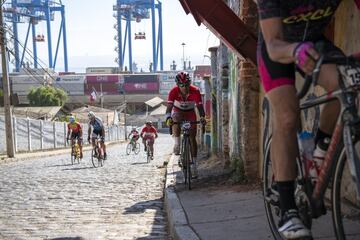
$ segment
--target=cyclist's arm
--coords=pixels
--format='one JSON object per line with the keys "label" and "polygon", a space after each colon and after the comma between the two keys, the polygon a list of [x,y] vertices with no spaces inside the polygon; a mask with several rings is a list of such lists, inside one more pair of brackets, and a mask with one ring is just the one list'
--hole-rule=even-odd
{"label": "cyclist's arm", "polygon": [[358,9],[359,11],[360,9],[360,0],[354,0],[355,3]]}
{"label": "cyclist's arm", "polygon": [[70,132],[71,130],[69,125],[68,123],[67,130],[67,135],[66,139],[69,139]]}
{"label": "cyclist's arm", "polygon": [[91,124],[89,122],[88,133],[88,138],[90,138],[91,134]]}
{"label": "cyclist's arm", "polygon": [[79,135],[81,139],[83,135],[83,134],[81,125],[78,123],[79,127]]}
{"label": "cyclist's arm", "polygon": [[271,18],[260,20],[260,25],[262,34],[264,38],[266,46],[270,59],[274,61],[286,64],[290,63],[295,62],[295,57],[294,59],[293,53],[296,47],[300,43],[290,43],[283,40],[283,35],[282,22],[280,17]]}

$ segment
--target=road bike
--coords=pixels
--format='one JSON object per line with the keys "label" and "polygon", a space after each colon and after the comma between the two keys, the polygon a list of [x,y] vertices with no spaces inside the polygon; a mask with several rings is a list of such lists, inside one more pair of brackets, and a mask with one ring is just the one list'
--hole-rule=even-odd
{"label": "road bike", "polygon": [[[180,128],[182,133],[180,151],[180,163],[183,173],[184,178],[184,182],[188,189],[191,190],[192,172],[191,167],[192,169],[192,164],[196,164],[191,153],[191,149],[192,149],[191,145],[190,136],[190,131],[192,124],[198,124],[201,122],[199,121],[183,121],[179,122],[175,122],[172,124],[180,124]],[[172,134],[172,129],[170,126],[170,134]]]}
{"label": "road bike", "polygon": [[71,154],[71,164],[74,165],[75,163],[79,164],[80,162],[80,147],[78,143],[78,139],[74,138],[73,140],[72,138]]}
{"label": "road bike", "polygon": [[[360,58],[351,57],[329,57],[322,55],[318,61],[311,77],[307,77],[303,87],[298,94],[299,99],[304,97],[312,84],[316,85],[321,65],[327,63],[336,64],[338,68],[339,84],[339,89],[320,96],[305,100],[300,105],[302,114],[310,109],[318,108],[322,104],[335,100],[340,101],[341,109],[331,141],[323,162],[316,182],[312,182],[310,178],[306,160],[299,153],[297,160],[297,178],[295,182],[295,198],[300,217],[309,229],[312,225],[312,219],[317,218],[324,214],[326,210],[330,208],[333,222],[334,232],[337,239],[360,239],[360,140],[360,118],[358,113],[359,107],[360,75]],[[273,235],[277,239],[283,239],[279,233],[277,223],[280,218],[279,194],[276,188],[270,155],[270,148],[272,139],[269,101],[264,97],[263,108],[264,121],[263,144],[264,157],[263,168],[263,191],[265,208],[268,222]],[[331,203],[325,209],[324,198]],[[330,198],[326,193],[327,188],[331,191]],[[317,131],[317,126],[313,126],[313,131]]]}
{"label": "road bike", "polygon": [[126,149],[126,154],[129,155],[132,151],[137,155],[140,151],[140,143],[136,142],[133,140],[132,140],[127,144]]}
{"label": "road bike", "polygon": [[101,145],[101,140],[99,136],[97,136],[94,141],[95,141],[95,143],[92,149],[91,154],[91,158],[92,164],[95,168],[100,167],[102,167],[104,164],[104,151]]}
{"label": "road bike", "polygon": [[149,163],[153,158],[153,153],[151,148],[154,146],[151,146],[150,141],[151,141],[150,139],[146,139],[146,153],[147,163]]}

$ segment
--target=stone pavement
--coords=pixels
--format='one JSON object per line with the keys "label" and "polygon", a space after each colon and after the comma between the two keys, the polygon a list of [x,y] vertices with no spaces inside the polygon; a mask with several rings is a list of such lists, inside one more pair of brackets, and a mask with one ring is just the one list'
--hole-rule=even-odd
{"label": "stone pavement", "polygon": [[[225,177],[221,177],[221,171],[217,166],[213,172],[208,169],[202,170],[202,163],[199,164],[199,179],[193,181],[193,189],[189,191],[184,187],[181,169],[177,166],[178,156],[173,155],[170,159],[167,169],[167,177],[165,193],[165,204],[169,220],[169,225],[171,234],[175,240],[232,240],[236,239],[243,240],[259,240],[274,239],[268,226],[262,195],[259,184],[247,185],[240,185],[230,184],[226,180],[228,173],[224,171]],[[326,215],[313,221],[313,231],[314,239],[335,239],[332,228],[331,212]],[[213,175],[220,175],[216,177]]]}
{"label": "stone pavement", "polygon": [[164,162],[170,155],[172,141],[168,135],[161,134],[155,146],[155,159],[148,164],[143,150],[137,155],[131,154],[127,156],[125,152],[126,144],[115,144],[107,147],[108,157],[103,168],[93,168],[90,159],[89,151],[85,152],[83,161],[78,165],[71,165],[68,151],[52,156],[45,156],[40,153],[25,161],[12,161],[0,164],[0,239],[11,240],[41,240],[45,239],[70,240],[93,240],[114,239],[118,240],[139,239],[171,239],[168,235],[166,215],[163,204],[163,193],[165,177],[165,168],[161,168]]}

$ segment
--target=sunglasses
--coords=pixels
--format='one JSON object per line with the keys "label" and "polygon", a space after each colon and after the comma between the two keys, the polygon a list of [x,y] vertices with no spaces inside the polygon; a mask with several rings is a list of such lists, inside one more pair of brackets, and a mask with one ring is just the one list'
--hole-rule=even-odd
{"label": "sunglasses", "polygon": [[178,86],[181,87],[185,87],[190,85],[190,83],[178,83]]}

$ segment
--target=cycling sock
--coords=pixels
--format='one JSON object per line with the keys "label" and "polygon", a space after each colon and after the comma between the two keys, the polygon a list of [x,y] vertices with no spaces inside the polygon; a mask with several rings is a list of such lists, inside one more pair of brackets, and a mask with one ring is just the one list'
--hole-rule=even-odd
{"label": "cycling sock", "polygon": [[278,181],[277,184],[278,191],[280,196],[280,203],[281,215],[283,216],[285,212],[291,209],[297,209],[295,201],[294,193],[295,189],[294,185],[294,181]]}
{"label": "cycling sock", "polygon": [[315,141],[315,146],[318,145],[322,150],[326,151],[330,143],[330,142],[332,135],[329,134],[324,132],[320,129],[319,128],[316,134]]}

